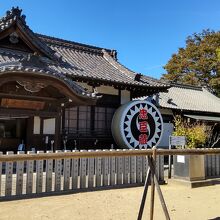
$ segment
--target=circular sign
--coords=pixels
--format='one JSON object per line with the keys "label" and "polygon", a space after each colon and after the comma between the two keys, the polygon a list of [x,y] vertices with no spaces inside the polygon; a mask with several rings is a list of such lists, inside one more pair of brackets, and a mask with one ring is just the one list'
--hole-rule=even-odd
{"label": "circular sign", "polygon": [[114,115],[112,122],[112,133],[116,143],[121,147],[124,148],[136,149],[137,148],[141,149],[144,148],[150,148],[158,145],[160,141],[162,136],[163,126],[163,122],[162,117],[159,111],[156,106],[151,103],[147,101],[132,101],[118,108]]}

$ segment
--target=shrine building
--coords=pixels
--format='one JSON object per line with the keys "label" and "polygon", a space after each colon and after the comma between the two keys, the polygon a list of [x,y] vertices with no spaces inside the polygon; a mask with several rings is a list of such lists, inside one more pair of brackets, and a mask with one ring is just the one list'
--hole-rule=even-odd
{"label": "shrine building", "polygon": [[13,8],[4,15],[0,20],[0,151],[17,151],[19,143],[24,143],[25,147],[25,151],[33,149],[39,150],[78,149],[85,149],[110,148],[115,145],[111,131],[111,123],[114,112],[121,105],[135,98],[143,96],[148,96],[160,92],[165,92],[170,86],[157,80],[132,71],[127,68],[118,62],[116,50],[112,50],[83,44],[47,36],[33,32],[26,22],[26,16],[22,14],[22,10],[18,8]]}

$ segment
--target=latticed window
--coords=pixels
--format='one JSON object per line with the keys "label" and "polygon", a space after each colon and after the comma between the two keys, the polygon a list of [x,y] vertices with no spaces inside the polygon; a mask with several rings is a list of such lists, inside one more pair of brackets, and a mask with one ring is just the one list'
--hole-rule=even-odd
{"label": "latticed window", "polygon": [[91,128],[91,107],[89,106],[78,106],[80,107],[75,107],[67,109],[66,108],[65,115],[65,128],[68,133],[74,133],[78,132],[82,133],[89,132]]}
{"label": "latticed window", "polygon": [[95,115],[94,128],[95,132],[102,133],[105,131],[106,132],[110,132],[111,127],[111,123],[113,115],[115,111],[115,108],[99,107],[95,107]]}
{"label": "latticed window", "polygon": [[66,108],[65,115],[65,130],[66,130],[68,134],[85,134],[83,135],[89,134],[87,135],[94,133],[97,135],[102,135],[109,134],[109,133],[111,129],[111,123],[113,115],[116,109],[116,108],[103,107],[99,107],[95,106],[94,107],[88,106],[78,106],[80,107],[75,107],[67,109]]}
{"label": "latticed window", "polygon": [[76,132],[77,128],[77,107],[72,107],[74,108],[69,108],[65,110],[65,129],[66,129],[68,133]]}
{"label": "latticed window", "polygon": [[78,108],[79,112],[78,113],[78,130],[83,131],[88,131],[88,133],[91,129],[91,107],[89,106],[81,106],[79,107]]}

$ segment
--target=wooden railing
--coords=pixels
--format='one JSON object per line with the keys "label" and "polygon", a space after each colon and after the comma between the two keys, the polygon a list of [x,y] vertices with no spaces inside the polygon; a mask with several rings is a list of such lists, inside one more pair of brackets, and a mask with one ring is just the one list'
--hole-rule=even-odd
{"label": "wooden railing", "polygon": [[[6,155],[0,154],[0,193],[1,197],[8,197],[18,195],[25,195],[45,193],[83,189],[94,189],[98,187],[107,187],[135,185],[144,183],[148,167],[146,155],[139,155],[140,150],[108,150],[84,151],[69,151],[53,153],[49,151],[46,153],[40,151],[36,153],[30,151],[26,154],[23,152],[18,152],[18,155],[8,151]],[[163,156],[157,156],[157,176],[160,181],[164,181],[164,168]]]}
{"label": "wooden railing", "polygon": [[[148,166],[146,156],[153,156],[153,150],[91,150],[89,151],[76,151],[72,152],[68,151],[64,152],[58,151],[56,153],[50,152],[45,153],[43,152],[28,152],[26,155],[23,151],[16,154],[9,152],[5,154],[0,153],[0,196],[2,197],[16,195],[20,195],[49,192],[53,192],[73,190],[84,189],[90,189],[99,187],[118,186],[125,186],[133,184],[140,184],[144,183]],[[220,154],[220,149],[183,149],[167,150],[159,149],[156,150],[157,158],[157,176],[160,181],[164,181],[164,163],[163,161],[164,155],[193,155],[197,154],[210,155]],[[214,163],[212,159],[211,165]],[[214,156],[206,156],[209,157],[216,157]],[[219,170],[216,171],[218,174]]]}

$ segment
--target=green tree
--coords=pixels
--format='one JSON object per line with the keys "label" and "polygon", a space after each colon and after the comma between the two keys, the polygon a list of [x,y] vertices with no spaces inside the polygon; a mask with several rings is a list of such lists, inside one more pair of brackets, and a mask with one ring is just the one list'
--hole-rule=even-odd
{"label": "green tree", "polygon": [[191,36],[187,37],[185,48],[180,48],[176,54],[173,54],[171,58],[168,62],[164,67],[168,73],[162,76],[163,79],[167,79],[176,82],[180,82],[189,84],[194,85],[205,85],[209,86],[215,90],[216,94],[220,97],[220,32],[216,32],[208,30],[205,30],[201,33],[196,33]]}

